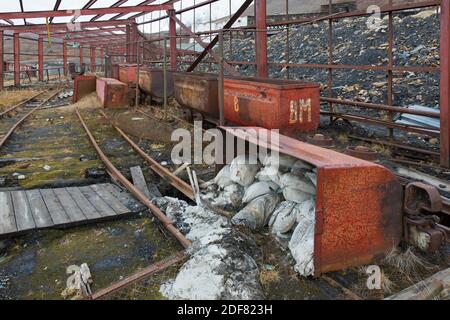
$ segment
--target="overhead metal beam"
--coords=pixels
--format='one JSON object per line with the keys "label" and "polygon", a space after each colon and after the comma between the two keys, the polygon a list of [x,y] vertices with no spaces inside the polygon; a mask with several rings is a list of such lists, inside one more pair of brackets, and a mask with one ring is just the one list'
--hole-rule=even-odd
{"label": "overhead metal beam", "polygon": [[[137,5],[139,6],[144,5],[148,5],[156,1],[157,0],[149,0],[142,2]],[[122,14],[119,14],[111,18],[110,20],[116,20],[124,16],[125,15],[127,14],[123,13],[120,13]]]}
{"label": "overhead metal beam", "polygon": [[[188,72],[192,72],[198,65],[207,55],[210,50],[218,43],[219,37],[215,36],[208,45],[205,49],[196,59],[187,70]],[[242,5],[230,19],[224,26],[223,29],[228,29],[232,27],[233,25],[239,18],[243,13],[253,2],[253,0],[246,0]]]}
{"label": "overhead metal beam", "polygon": [[[107,14],[120,13],[143,12],[150,12],[163,10],[167,10],[173,8],[173,4],[161,4],[159,5],[133,6],[119,7],[100,8],[90,9],[82,9],[78,11],[81,16],[90,15]],[[35,18],[58,17],[73,16],[74,9],[72,10],[46,11],[15,12],[0,13],[0,19],[18,19]]]}
{"label": "overhead metal beam", "polygon": [[[180,20],[174,15],[173,14],[170,18],[174,20],[181,28],[181,29],[185,31],[198,43],[205,49],[209,46],[204,42],[203,41],[200,36],[197,35]],[[234,76],[238,76],[239,75],[237,71],[231,66],[228,63],[224,61],[223,63],[224,67],[230,74]],[[208,52],[213,58],[217,63],[220,63],[220,58],[213,50],[209,50]]]}
{"label": "overhead metal beam", "polygon": [[[60,5],[62,0],[56,0],[56,2],[53,10],[56,11],[58,11]],[[55,17],[50,17],[49,22],[49,23],[53,23],[52,22],[54,18]]]}
{"label": "overhead metal beam", "polygon": [[[22,32],[33,32],[46,31],[47,29],[46,24],[37,24],[33,25],[26,25],[4,26],[0,26],[0,30]],[[81,22],[81,28],[97,28],[109,26],[124,26],[131,23],[136,22],[133,20],[129,20],[111,21],[107,20],[107,21],[83,22]],[[54,23],[50,25],[51,29],[51,32],[60,31],[70,31],[67,23]]]}
{"label": "overhead metal beam", "polygon": [[[111,5],[112,8],[121,6],[121,5],[126,3],[129,0],[120,0],[115,3]],[[95,16],[89,21],[95,21],[101,17],[103,16],[103,14],[99,14]],[[127,13],[122,13],[125,14]]]}

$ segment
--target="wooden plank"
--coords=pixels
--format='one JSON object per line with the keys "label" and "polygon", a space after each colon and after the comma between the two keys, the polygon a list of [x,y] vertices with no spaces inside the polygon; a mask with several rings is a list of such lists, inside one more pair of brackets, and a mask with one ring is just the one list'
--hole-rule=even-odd
{"label": "wooden plank", "polygon": [[67,190],[67,191],[71,196],[77,204],[79,208],[80,208],[87,219],[98,219],[102,217],[102,216],[96,209],[82,193],[78,188],[74,187],[69,187],[65,189]]}
{"label": "wooden plank", "polygon": [[37,228],[45,228],[54,225],[50,214],[46,206],[41,194],[38,190],[30,190],[25,192],[26,193],[34,219]]}
{"label": "wooden plank", "polygon": [[98,194],[117,214],[125,214],[130,212],[130,210],[126,207],[115,197],[107,190],[101,186],[97,185],[91,185],[92,190]]}
{"label": "wooden plank", "polygon": [[63,188],[59,188],[53,190],[65,211],[69,216],[70,220],[73,222],[77,222],[86,220],[86,218],[82,211],[75,202],[67,191]]}
{"label": "wooden plank", "polygon": [[31,209],[30,208],[26,195],[25,191],[12,191],[11,194],[14,210],[16,220],[17,230],[20,231],[34,229],[36,226]]}
{"label": "wooden plank", "polygon": [[139,190],[146,195],[146,197],[150,199],[151,198],[149,189],[148,189],[146,181],[141,168],[140,166],[130,167],[130,172],[132,177],[133,183],[136,187]]}
{"label": "wooden plank", "polygon": [[124,205],[132,211],[130,212],[141,212],[147,209],[148,208],[134,198],[129,192],[115,185],[107,183],[108,184],[100,184],[101,186],[107,190],[114,196]]}
{"label": "wooden plank", "polygon": [[95,208],[99,213],[102,217],[107,217],[116,215],[115,211],[91,188],[88,186],[84,186],[86,187],[78,187],[81,192]]}
{"label": "wooden plank", "polygon": [[52,219],[55,225],[61,225],[70,223],[71,221],[69,217],[60,203],[58,199],[52,189],[42,189],[39,190],[48,209]]}
{"label": "wooden plank", "polygon": [[7,234],[16,232],[17,230],[11,196],[10,192],[1,192],[0,195],[0,234]]}

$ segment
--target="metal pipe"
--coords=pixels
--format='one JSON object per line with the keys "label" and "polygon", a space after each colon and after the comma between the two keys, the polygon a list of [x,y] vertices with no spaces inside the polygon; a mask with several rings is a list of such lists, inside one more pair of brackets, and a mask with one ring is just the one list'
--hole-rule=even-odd
{"label": "metal pipe", "polygon": [[140,95],[139,87],[140,71],[140,47],[138,44],[136,47],[136,61],[137,65],[136,70],[136,81],[135,102],[135,106],[136,110],[139,106],[140,100],[139,94]]}
{"label": "metal pipe", "polygon": [[167,85],[168,87],[167,70],[167,39],[164,39],[163,58],[163,79],[164,77],[163,84],[164,88],[163,92],[164,106],[164,120],[168,119],[167,118],[168,112],[168,90]]}

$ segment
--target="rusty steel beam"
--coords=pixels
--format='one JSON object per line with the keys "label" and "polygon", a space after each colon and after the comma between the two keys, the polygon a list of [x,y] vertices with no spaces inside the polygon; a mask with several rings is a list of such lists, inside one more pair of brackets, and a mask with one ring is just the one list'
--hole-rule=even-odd
{"label": "rusty steel beam", "polygon": [[[113,8],[121,6],[121,5],[126,3],[129,0],[120,0],[110,6],[111,7]],[[99,14],[95,16],[89,21],[95,21],[99,19],[101,17],[105,15],[103,14]],[[128,14],[126,13],[120,13],[123,14]]]}
{"label": "rusty steel beam", "polygon": [[[156,1],[157,0],[149,0],[142,2],[138,4],[138,6],[147,5],[152,3]],[[119,14],[115,16],[114,16],[109,20],[116,20],[125,15],[127,14],[123,13],[120,13],[122,14]],[[132,18],[134,19],[135,17],[133,16]]]}
{"label": "rusty steel beam", "polygon": [[60,17],[73,16],[75,11],[79,12],[80,16],[91,15],[105,14],[124,13],[139,12],[146,13],[155,11],[166,10],[173,8],[173,4],[162,4],[158,5],[135,6],[117,7],[102,8],[88,9],[82,9],[77,11],[76,9],[69,10],[49,11],[40,11],[18,12],[14,12],[0,13],[0,19],[20,19],[35,18],[56,17]]}
{"label": "rusty steel beam", "polygon": [[64,76],[67,76],[68,74],[68,57],[67,46],[67,42],[68,41],[64,40],[62,46],[63,44],[63,62],[64,72]]}
{"label": "rusty steel beam", "polygon": [[[124,31],[127,29],[124,27],[116,27],[114,28],[102,29],[90,30],[86,30],[86,29],[79,31],[66,31],[52,32],[52,37],[67,37],[67,35],[72,36],[70,37],[71,41],[77,39],[73,37],[76,37],[90,35],[109,33],[111,34],[114,31]],[[45,35],[48,33],[47,32],[43,32],[39,34]]]}
{"label": "rusty steel beam", "polygon": [[[206,49],[208,45],[198,36],[180,20],[175,16],[172,16],[171,19],[173,19],[180,26],[182,30],[186,31],[191,37],[205,49]],[[231,75],[235,76],[239,76],[238,72],[226,62],[224,61],[223,63],[224,67]],[[208,50],[210,51],[208,52],[214,59],[217,63],[220,63],[221,58],[212,50]]]}
{"label": "rusty steel beam", "polygon": [[16,86],[20,86],[20,42],[19,33],[14,33],[13,37],[14,57],[14,85]]}
{"label": "rusty steel beam", "polygon": [[[189,67],[187,70],[188,72],[192,72],[198,65],[207,55],[210,50],[218,43],[219,37],[215,36],[204,50]],[[239,18],[243,13],[253,2],[253,0],[246,0],[242,5],[223,27],[223,29],[228,29],[232,27],[232,26]]]}
{"label": "rusty steel beam", "polygon": [[255,14],[256,26],[255,47],[256,51],[257,75],[259,77],[268,77],[267,52],[267,25],[266,16],[267,12],[266,7],[266,0],[255,0]]}
{"label": "rusty steel beam", "polygon": [[[0,26],[0,30],[4,30],[20,32],[40,32],[38,31],[44,32],[48,29],[46,24],[36,24],[34,25],[26,25],[4,26]],[[112,21],[103,21],[85,22],[81,22],[81,28],[97,28],[109,26],[122,26],[134,22],[134,20],[128,20]],[[51,32],[58,31],[69,31],[68,23],[54,23],[50,25],[51,29]]]}
{"label": "rusty steel beam", "polygon": [[146,195],[137,188],[117,169],[103,152],[96,141],[83,119],[77,107],[75,111],[91,143],[99,157],[106,167],[108,172],[112,177],[115,180],[119,182],[135,196],[137,200],[138,200],[148,208],[153,214],[164,226],[180,243],[185,248],[190,247],[192,243],[175,227],[170,219],[156,206],[148,199]]}
{"label": "rusty steel beam", "polygon": [[[170,40],[169,38],[170,46],[170,66],[172,71],[176,71],[177,69],[177,42],[176,23],[174,19],[169,19],[169,32]],[[174,11],[173,9],[168,11],[169,17],[173,17],[175,14],[175,9]]]}
{"label": "rusty steel beam", "polygon": [[440,123],[440,132],[441,130],[440,140],[441,166],[448,168],[450,167],[450,55],[450,0],[441,0],[440,28],[440,69],[440,110],[441,114]]}
{"label": "rusty steel beam", "polygon": [[[62,0],[56,0],[56,1],[53,11],[58,11]],[[54,17],[50,17],[49,22],[50,23],[52,23]]]}
{"label": "rusty steel beam", "polygon": [[0,91],[3,90],[4,86],[4,73],[5,69],[4,56],[4,31],[0,30]]}
{"label": "rusty steel beam", "polygon": [[96,72],[96,61],[95,50],[96,50],[94,46],[91,46],[90,49],[90,68],[91,72]]}
{"label": "rusty steel beam", "polygon": [[44,51],[43,46],[44,48],[43,41],[43,36],[39,36],[38,41],[38,77],[39,81],[43,81],[44,79]]}

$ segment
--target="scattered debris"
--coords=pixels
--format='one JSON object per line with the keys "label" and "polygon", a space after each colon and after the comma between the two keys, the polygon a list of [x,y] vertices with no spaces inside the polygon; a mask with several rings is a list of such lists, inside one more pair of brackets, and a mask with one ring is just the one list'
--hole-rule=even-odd
{"label": "scattered debris", "polygon": [[88,296],[92,294],[90,286],[93,282],[90,270],[87,264],[83,262],[80,266],[74,265],[67,267],[66,273],[70,275],[66,283],[66,288],[61,294],[64,299],[78,300]]}

